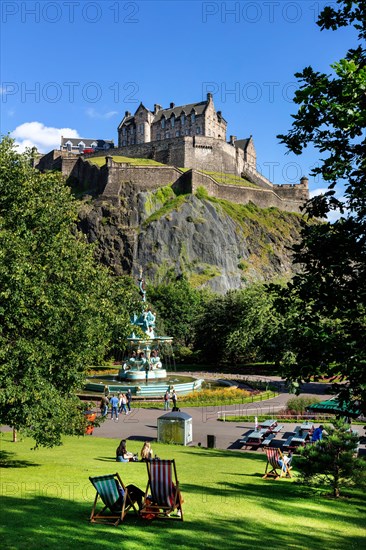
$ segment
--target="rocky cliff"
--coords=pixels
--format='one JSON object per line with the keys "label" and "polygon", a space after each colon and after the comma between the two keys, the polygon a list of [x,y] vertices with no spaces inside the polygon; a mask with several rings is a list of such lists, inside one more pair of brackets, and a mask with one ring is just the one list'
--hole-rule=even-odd
{"label": "rocky cliff", "polygon": [[163,282],[185,273],[195,287],[208,286],[216,292],[224,292],[230,289],[236,289],[256,280],[268,280],[290,277],[293,271],[290,247],[299,237],[301,216],[273,208],[261,209],[252,204],[240,205],[208,197],[203,190],[194,194],[175,196],[170,185],[153,192],[140,192],[131,184],[125,184],[119,202],[111,202],[100,199],[83,200],[80,211],[80,227],[90,241],[96,243],[96,253],[100,261],[110,266],[118,274],[126,273],[136,275],[141,265],[147,281]]}

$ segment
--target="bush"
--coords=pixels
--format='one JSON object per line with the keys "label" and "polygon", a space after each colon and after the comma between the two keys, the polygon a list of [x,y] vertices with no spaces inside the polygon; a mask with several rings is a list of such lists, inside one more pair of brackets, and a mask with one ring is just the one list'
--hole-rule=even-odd
{"label": "bush", "polygon": [[190,402],[190,403],[195,402],[199,403],[203,405],[207,403],[217,402],[217,404],[230,404],[242,399],[244,400],[252,394],[248,391],[242,390],[235,388],[220,388],[213,390],[201,390],[197,392],[193,392],[179,398],[179,403]]}
{"label": "bush", "polygon": [[318,483],[328,485],[332,488],[332,493],[335,498],[340,496],[341,488],[351,486],[366,487],[366,465],[365,461],[356,457],[358,445],[358,434],[351,431],[348,424],[338,421],[333,421],[333,425],[327,425],[326,428],[328,434],[314,444],[299,449],[300,455],[296,461],[296,465],[300,473],[302,481],[306,484]]}
{"label": "bush", "polygon": [[291,399],[287,403],[287,414],[294,415],[302,415],[306,412],[306,408],[310,405],[320,402],[319,398],[313,397],[296,397]]}

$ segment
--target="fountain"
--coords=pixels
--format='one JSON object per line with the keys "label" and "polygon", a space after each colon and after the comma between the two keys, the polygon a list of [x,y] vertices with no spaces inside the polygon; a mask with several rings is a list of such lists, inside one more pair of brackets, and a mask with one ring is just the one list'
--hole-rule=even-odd
{"label": "fountain", "polygon": [[191,377],[185,377],[174,374],[169,376],[160,356],[162,355],[165,362],[173,366],[171,359],[173,358],[172,337],[166,336],[159,336],[155,334],[155,327],[156,315],[146,303],[146,293],[141,269],[138,281],[142,302],[141,315],[134,314],[131,319],[132,333],[127,339],[128,345],[128,358],[122,363],[122,367],[117,376],[89,377],[84,389],[90,391],[101,393],[106,392],[126,392],[129,388],[134,395],[144,397],[162,397],[166,391],[170,391],[174,388],[178,394],[186,394],[200,389],[204,380]]}

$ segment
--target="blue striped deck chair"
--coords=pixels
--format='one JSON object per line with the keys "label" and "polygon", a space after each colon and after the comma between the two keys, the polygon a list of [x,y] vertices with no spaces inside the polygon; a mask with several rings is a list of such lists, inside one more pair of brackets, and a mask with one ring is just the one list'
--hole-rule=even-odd
{"label": "blue striped deck chair", "polygon": [[[183,520],[183,512],[182,507],[183,499],[180,491],[179,482],[177,478],[176,468],[174,460],[156,460],[147,461],[147,467],[148,481],[145,493],[144,504],[140,512],[141,517],[146,519],[161,518],[167,518]],[[176,516],[169,516],[177,510]]]}
{"label": "blue striped deck chair", "polygon": [[[137,515],[137,512],[133,502],[129,496],[128,490],[123,483],[118,473],[88,478],[96,490],[96,494],[90,518],[90,522],[95,523],[103,523],[117,526],[124,518],[128,511],[132,508]],[[97,507],[98,499],[100,499],[104,505],[102,509],[97,512]]]}
{"label": "blue striped deck chair", "polygon": [[[276,479],[281,478],[284,476],[288,477],[292,477],[290,471],[290,466],[286,463],[285,458],[283,454],[280,449],[276,448],[267,448],[265,449],[267,456],[267,461],[265,473],[262,477],[263,479],[267,479],[268,477],[272,477]],[[277,470],[281,471],[279,474]]]}

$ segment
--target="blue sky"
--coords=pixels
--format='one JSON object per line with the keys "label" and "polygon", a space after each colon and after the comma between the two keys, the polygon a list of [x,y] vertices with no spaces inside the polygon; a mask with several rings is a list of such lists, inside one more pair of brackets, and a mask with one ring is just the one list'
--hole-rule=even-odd
{"label": "blue sky", "polygon": [[[126,110],[134,112],[141,101],[152,110],[155,102],[167,107],[171,101],[178,105],[203,100],[208,92],[212,92],[217,110],[221,110],[228,123],[227,138],[231,133],[241,139],[253,134],[260,171],[276,183],[297,183],[302,175],[308,175],[320,154],[310,148],[300,158],[288,154],[275,136],[291,128],[291,116],[297,109],[291,100],[297,84],[293,74],[309,65],[320,71],[330,72],[330,64],[344,56],[347,49],[356,43],[355,31],[348,28],[335,31],[321,31],[315,23],[317,12],[332,2],[315,1],[257,0],[237,2],[209,1],[82,1],[2,1],[1,8],[1,133],[12,132],[20,146],[35,144],[44,152],[59,147],[60,135],[117,140],[117,127]],[[311,191],[322,187],[322,182],[310,178]]]}

